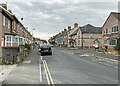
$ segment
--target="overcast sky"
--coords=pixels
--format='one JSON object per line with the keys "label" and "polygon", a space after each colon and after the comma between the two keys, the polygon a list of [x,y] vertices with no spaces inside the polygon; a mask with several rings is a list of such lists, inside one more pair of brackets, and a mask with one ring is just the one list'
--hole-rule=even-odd
{"label": "overcast sky", "polygon": [[79,24],[79,26],[82,26],[88,24],[88,23],[94,25],[94,26],[98,26],[102,27],[103,24],[108,16],[109,16],[110,12],[117,12],[118,10],[118,4],[117,0],[115,0],[115,2],[112,0],[112,2],[104,2],[101,0],[103,2],[97,2],[94,0],[92,1],[94,2],[83,2],[80,0],[49,0],[39,1],[33,0],[36,2],[31,1],[31,2],[26,1],[22,2],[23,1],[15,2],[7,2],[8,6],[8,9],[11,9],[13,13],[14,14],[18,17],[19,21],[23,16],[24,20],[24,25],[30,29],[27,30],[32,31],[30,30],[35,29],[34,34],[34,36],[43,39],[50,39],[48,38],[60,32],[65,28],[67,29],[67,25],[68,27],[69,25],[73,27],[73,26],[75,22]]}

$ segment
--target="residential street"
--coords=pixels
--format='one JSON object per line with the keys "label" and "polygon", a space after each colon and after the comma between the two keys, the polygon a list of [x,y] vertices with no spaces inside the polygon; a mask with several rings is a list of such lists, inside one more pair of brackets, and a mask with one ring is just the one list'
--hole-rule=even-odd
{"label": "residential street", "polygon": [[[71,52],[79,51],[80,52],[82,50],[73,50],[62,48],[52,48],[53,52],[53,55],[48,55],[42,56],[42,61],[46,61],[50,74],[54,84],[117,84],[118,82],[118,69],[114,68],[113,66],[117,66],[118,65],[114,63],[110,63],[110,64],[111,66],[107,65],[101,64],[97,62],[99,62],[98,60],[94,60],[90,58],[83,56],[77,56],[72,54]],[[28,58],[23,61],[23,63],[16,67],[4,81],[3,84],[30,84],[38,85],[41,84],[48,84],[45,67],[44,68],[44,63],[41,65],[40,64],[40,56],[38,53],[38,47],[36,47],[32,52]],[[42,66],[42,71],[39,67]],[[108,64],[108,62],[105,63]],[[39,74],[42,73],[42,75]],[[41,79],[42,77],[42,81]]]}
{"label": "residential street", "polygon": [[[118,82],[118,71],[115,67],[114,69],[113,67],[98,63],[98,61],[93,61],[89,58],[83,57],[85,58],[79,57],[81,56],[76,56],[69,53],[67,53],[74,50],[62,49],[64,48],[59,49],[57,48],[53,48],[53,55],[51,56],[43,56],[43,60],[46,60],[47,63],[53,80],[54,82],[54,84],[117,84]],[[44,69],[43,72],[43,80],[45,84],[46,82],[46,76],[44,72]],[[115,66],[115,64],[111,64],[113,63],[110,64]]]}

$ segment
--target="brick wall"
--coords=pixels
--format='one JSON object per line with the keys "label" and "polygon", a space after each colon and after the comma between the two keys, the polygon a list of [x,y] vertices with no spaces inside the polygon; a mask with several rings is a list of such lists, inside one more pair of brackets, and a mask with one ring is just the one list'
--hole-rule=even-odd
{"label": "brick wall", "polygon": [[[2,57],[2,49],[1,44],[2,32],[2,22],[0,22],[0,57]],[[0,21],[2,21],[2,13],[0,11]]]}

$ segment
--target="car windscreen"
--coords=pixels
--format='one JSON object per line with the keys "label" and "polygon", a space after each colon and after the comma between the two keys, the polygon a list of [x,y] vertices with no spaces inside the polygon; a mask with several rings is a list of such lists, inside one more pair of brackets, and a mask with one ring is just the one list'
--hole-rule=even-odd
{"label": "car windscreen", "polygon": [[50,48],[50,46],[42,46],[42,48]]}

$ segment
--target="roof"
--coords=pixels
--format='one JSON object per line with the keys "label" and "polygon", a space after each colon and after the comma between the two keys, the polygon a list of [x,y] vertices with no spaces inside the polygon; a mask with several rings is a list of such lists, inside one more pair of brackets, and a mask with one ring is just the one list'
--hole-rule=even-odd
{"label": "roof", "polygon": [[77,28],[77,30],[73,32],[70,36],[73,36],[77,34],[78,30]]}
{"label": "roof", "polygon": [[67,32],[68,31],[64,32],[61,34],[59,35],[62,36],[68,35],[67,34]]}
{"label": "roof", "polygon": [[116,12],[111,12],[114,16],[120,20],[120,13]]}
{"label": "roof", "polygon": [[84,33],[98,33],[102,34],[102,28],[100,27],[95,27],[89,24],[86,25],[82,27],[80,27],[81,31]]}

